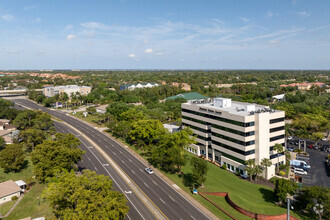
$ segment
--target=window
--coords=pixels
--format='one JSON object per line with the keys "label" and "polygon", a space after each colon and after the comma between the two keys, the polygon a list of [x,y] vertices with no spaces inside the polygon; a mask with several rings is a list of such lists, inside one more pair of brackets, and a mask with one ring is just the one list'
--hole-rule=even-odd
{"label": "window", "polygon": [[284,120],[284,116],[283,118],[272,119],[270,120],[270,124],[281,122],[285,121]]}
{"label": "window", "polygon": [[212,140],[212,144],[215,144],[216,145],[232,151],[240,154],[245,156],[250,155],[255,153],[255,150],[254,149],[249,151],[245,151],[241,150],[238,149],[227,145],[216,141]]}
{"label": "window", "polygon": [[249,146],[255,144],[255,141],[254,140],[246,142],[242,141],[229,137],[228,137],[224,135],[219,134],[212,132],[211,134],[214,136],[230,141],[244,146]]}
{"label": "window", "polygon": [[281,139],[285,138],[284,137],[284,135],[281,135],[277,136],[270,138],[270,142]]}
{"label": "window", "polygon": [[279,131],[284,130],[284,126],[279,126],[281,127],[278,127],[270,129],[270,133]]}

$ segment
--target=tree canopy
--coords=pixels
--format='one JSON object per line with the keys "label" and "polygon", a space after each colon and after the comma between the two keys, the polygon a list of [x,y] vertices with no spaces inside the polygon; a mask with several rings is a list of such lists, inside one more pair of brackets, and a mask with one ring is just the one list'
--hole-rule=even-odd
{"label": "tree canopy", "polygon": [[73,172],[66,172],[59,174],[53,178],[44,192],[44,196],[49,200],[56,217],[62,219],[124,219],[129,209],[124,195],[116,191],[113,191],[112,182],[109,178],[103,175],[97,175],[96,173],[89,170],[85,170],[82,175],[78,176]]}
{"label": "tree canopy", "polygon": [[0,152],[0,167],[3,168],[5,172],[9,172],[12,171],[16,172],[22,169],[23,165],[24,165],[25,157],[24,152],[21,145],[19,144],[9,144],[11,145],[7,145],[5,149]]}

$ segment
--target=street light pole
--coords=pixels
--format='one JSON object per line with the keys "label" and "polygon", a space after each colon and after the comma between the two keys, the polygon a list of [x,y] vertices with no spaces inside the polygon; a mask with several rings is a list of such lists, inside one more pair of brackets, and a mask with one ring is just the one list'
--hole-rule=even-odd
{"label": "street light pole", "polygon": [[290,220],[290,198],[287,198],[287,220]]}

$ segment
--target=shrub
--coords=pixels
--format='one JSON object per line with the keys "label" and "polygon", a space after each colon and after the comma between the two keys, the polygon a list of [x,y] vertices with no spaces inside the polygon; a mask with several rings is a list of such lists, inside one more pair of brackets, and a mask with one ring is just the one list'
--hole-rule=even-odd
{"label": "shrub", "polygon": [[281,170],[285,169],[287,165],[283,164],[281,165],[280,165],[279,169]]}
{"label": "shrub", "polygon": [[274,184],[276,183],[276,181],[280,178],[276,177],[273,177],[269,179],[269,183],[270,182]]}
{"label": "shrub", "polygon": [[227,169],[227,165],[225,164],[224,164],[220,167],[222,167],[222,169],[226,170]]}
{"label": "shrub", "polygon": [[19,198],[16,196],[14,196],[10,199],[13,201],[17,200]]}
{"label": "shrub", "polygon": [[295,152],[301,153],[302,151],[302,149],[294,149],[294,153]]}
{"label": "shrub", "polygon": [[279,174],[280,176],[284,176],[286,173],[284,171],[280,171]]}

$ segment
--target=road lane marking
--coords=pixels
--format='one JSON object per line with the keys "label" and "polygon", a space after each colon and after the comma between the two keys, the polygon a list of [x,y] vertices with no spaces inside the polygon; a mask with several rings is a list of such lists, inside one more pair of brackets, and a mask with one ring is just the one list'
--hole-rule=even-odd
{"label": "road lane marking", "polygon": [[152,182],[156,185],[158,184],[156,182],[152,180]]}
{"label": "road lane marking", "polygon": [[174,203],[176,201],[170,196],[169,196],[172,201],[173,199]]}
{"label": "road lane marking", "polygon": [[197,220],[191,215],[190,217],[195,220]]}
{"label": "road lane marking", "polygon": [[142,169],[138,169],[142,172],[144,171]]}
{"label": "road lane marking", "polygon": [[103,164],[103,166],[109,166],[109,164]]}
{"label": "road lane marking", "polygon": [[136,173],[132,170],[131,169],[132,173],[134,173],[134,174]]}
{"label": "road lane marking", "polygon": [[114,155],[117,155],[115,154],[117,153],[113,152]]}
{"label": "road lane marking", "polygon": [[118,151],[121,153],[122,155],[122,151]]}
{"label": "road lane marking", "polygon": [[144,185],[148,187],[149,189],[149,187],[144,181]]}
{"label": "road lane marking", "polygon": [[131,159],[127,159],[131,162],[132,162]]}
{"label": "road lane marking", "polygon": [[126,163],[122,160],[121,161],[122,163]]}
{"label": "road lane marking", "polygon": [[88,156],[89,161],[91,161],[91,160]]}
{"label": "road lane marking", "polygon": [[99,170],[96,168],[95,166],[95,170]]}
{"label": "road lane marking", "polygon": [[159,199],[165,204],[165,203],[160,197]]}

